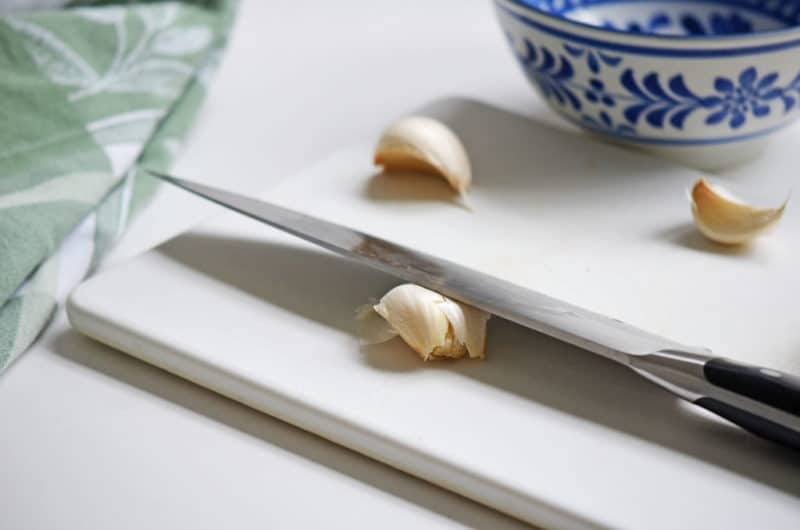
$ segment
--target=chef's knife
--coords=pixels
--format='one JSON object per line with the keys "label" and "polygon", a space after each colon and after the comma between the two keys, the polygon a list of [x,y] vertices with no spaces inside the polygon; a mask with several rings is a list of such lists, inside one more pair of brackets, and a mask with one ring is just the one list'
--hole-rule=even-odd
{"label": "chef's knife", "polygon": [[711,355],[710,350],[686,346],[636,328],[619,320],[595,313],[503,280],[368,234],[263,201],[155,172],[149,172],[155,176],[220,205],[260,221],[350,259],[402,279],[428,288],[506,319],[620,363],[672,393],[720,416],[759,436],[800,450],[800,377]]}

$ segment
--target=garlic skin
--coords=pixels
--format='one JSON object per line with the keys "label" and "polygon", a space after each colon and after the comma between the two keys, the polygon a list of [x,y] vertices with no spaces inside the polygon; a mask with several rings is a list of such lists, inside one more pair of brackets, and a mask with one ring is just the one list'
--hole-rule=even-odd
{"label": "garlic skin", "polygon": [[375,311],[372,304],[367,304],[356,309],[356,318],[359,325],[358,334],[360,344],[365,346],[383,343],[393,339],[398,334],[390,324],[381,316]]}
{"label": "garlic skin", "polygon": [[401,119],[389,126],[383,133],[375,150],[374,163],[383,167],[386,172],[401,171],[410,171],[426,173],[443,177],[461,196],[465,196],[471,184],[472,176],[471,166],[466,150],[457,135],[443,123],[427,117],[419,116],[410,116]]}
{"label": "garlic skin", "polygon": [[731,245],[741,245],[746,244],[773,228],[781,218],[788,201],[777,208],[756,208],[740,201],[724,190],[713,187],[704,179],[700,179],[692,188],[690,197],[695,224],[702,233],[709,239],[720,244]]}
{"label": "garlic skin", "polygon": [[[404,284],[394,288],[384,295],[378,303],[372,307],[373,312],[360,310],[359,319],[362,324],[362,342],[372,344],[383,342],[398,334],[424,361],[440,358],[459,358],[467,355],[471,358],[485,358],[486,324],[491,315],[473,307],[451,300],[438,293],[413,284]],[[374,315],[382,316],[382,322],[374,322]]]}

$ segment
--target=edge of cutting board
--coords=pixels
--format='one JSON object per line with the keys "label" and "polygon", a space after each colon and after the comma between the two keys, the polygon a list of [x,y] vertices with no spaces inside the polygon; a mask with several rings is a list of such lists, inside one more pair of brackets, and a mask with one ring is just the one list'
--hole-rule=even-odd
{"label": "edge of cutting board", "polygon": [[[125,326],[91,310],[95,287],[125,267],[123,265],[87,281],[74,290],[66,304],[68,319],[73,328],[90,338],[238,402],[388,465],[532,524],[561,528],[596,528],[600,526],[570,511],[535,498],[465,470],[454,464],[434,459],[422,453],[379,434],[353,425],[342,424],[341,420],[286,396],[254,386],[232,374],[221,373],[217,367],[207,366],[190,359],[186,353],[127,330]],[[146,255],[132,261],[147,259]]]}

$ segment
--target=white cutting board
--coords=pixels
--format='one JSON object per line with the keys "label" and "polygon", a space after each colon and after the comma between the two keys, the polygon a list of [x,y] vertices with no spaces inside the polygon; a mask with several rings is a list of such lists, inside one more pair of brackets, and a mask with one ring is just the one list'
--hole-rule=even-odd
{"label": "white cutting board", "polygon": [[[399,341],[361,351],[354,333],[354,308],[383,293],[397,281],[228,212],[210,224],[180,236],[149,253],[91,279],[75,291],[68,306],[71,322],[81,332],[260,410],[527,521],[557,527],[704,528],[796,528],[800,517],[800,458],[794,453],[760,440],[678,400],[618,365],[496,318],[490,322],[487,361],[423,363]],[[473,212],[454,204],[447,187],[435,178],[377,176],[370,162],[374,138],[343,150],[269,193],[267,198],[431,252],[622,319],[683,342],[711,346],[717,353],[800,373],[800,321],[796,310],[800,279],[800,209],[790,208],[776,233],[747,251],[735,252],[708,245],[692,228],[685,191],[697,174],[465,100],[443,100],[425,110],[449,123],[463,139],[474,163]],[[739,187],[782,195],[789,187],[788,172],[737,179]]]}

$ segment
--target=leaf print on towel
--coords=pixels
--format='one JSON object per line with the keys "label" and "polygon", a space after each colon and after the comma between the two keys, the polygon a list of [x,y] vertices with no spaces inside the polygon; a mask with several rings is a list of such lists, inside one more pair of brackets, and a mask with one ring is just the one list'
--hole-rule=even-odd
{"label": "leaf print on towel", "polygon": [[205,49],[212,40],[212,36],[211,32],[208,28],[198,25],[184,28],[178,27],[169,29],[157,35],[153,42],[153,50],[160,54],[170,56],[193,54]]}
{"label": "leaf print on towel", "polygon": [[78,9],[74,11],[82,18],[100,23],[114,24],[123,21],[125,18],[125,10],[118,8],[109,8],[111,7],[100,10]]}
{"label": "leaf print on towel", "polygon": [[99,81],[99,75],[84,59],[65,43],[45,28],[26,21],[8,17],[6,21],[10,26],[25,37],[25,46],[36,64],[52,82],[62,85],[76,87],[87,87]]}
{"label": "leaf print on towel", "polygon": [[[236,0],[203,1],[103,0],[70,0],[68,9],[6,11],[0,18],[0,99],[5,127],[0,126],[0,373],[31,344],[45,326],[53,310],[80,277],[93,270],[121,234],[131,213],[141,209],[157,187],[151,178],[141,178],[140,166],[167,170],[179,141],[185,137],[205,95],[205,82],[224,48],[234,16]],[[144,73],[152,84],[145,85]]]}
{"label": "leaf print on towel", "polygon": [[175,4],[165,4],[156,9],[149,7],[142,6],[135,9],[148,31],[155,31],[162,30],[174,24],[178,17],[179,11],[179,6]]}
{"label": "leaf print on towel", "polygon": [[116,41],[115,55],[105,71],[98,72],[90,63],[49,29],[20,18],[8,18],[9,25],[25,36],[24,45],[42,72],[54,83],[75,88],[68,96],[70,101],[77,101],[102,93],[138,93],[167,98],[176,96],[195,70],[190,62],[185,62],[181,58],[206,51],[212,41],[212,30],[204,25],[172,26],[178,21],[179,9],[175,4],[142,6],[130,13],[123,8],[107,8],[103,10],[77,10],[83,19],[93,24],[113,29]]}
{"label": "leaf print on towel", "polygon": [[177,61],[157,59],[148,59],[132,65],[109,82],[105,88],[106,92],[121,93],[140,93],[144,92],[163,97],[171,97],[177,94],[184,83],[193,72],[192,68],[184,63]]}

